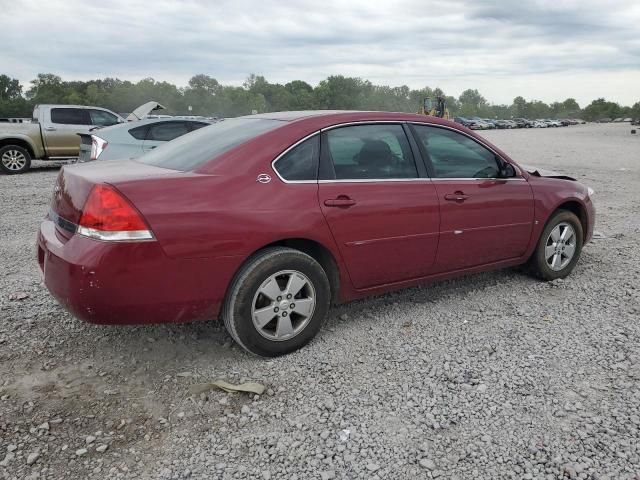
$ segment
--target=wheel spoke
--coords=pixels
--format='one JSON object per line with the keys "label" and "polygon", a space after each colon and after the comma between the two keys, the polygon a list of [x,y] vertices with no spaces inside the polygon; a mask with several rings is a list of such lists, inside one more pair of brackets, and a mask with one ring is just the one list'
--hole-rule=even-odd
{"label": "wheel spoke", "polygon": [[568,225],[564,226],[564,230],[561,235],[560,239],[564,242],[568,242],[573,236],[574,235],[573,228]]}
{"label": "wheel spoke", "polygon": [[545,259],[548,261],[555,253],[556,252],[555,243],[554,244],[546,246],[545,249]]}
{"label": "wheel spoke", "polygon": [[277,300],[277,297],[282,295],[282,291],[279,286],[275,278],[276,277],[271,277],[266,283],[262,285],[260,289],[260,293],[261,293],[273,301]]}
{"label": "wheel spoke", "polygon": [[558,226],[556,226],[552,231],[550,235],[554,242],[557,243],[560,239],[561,236],[560,231],[560,227]]}
{"label": "wheel spoke", "polygon": [[575,245],[569,244],[568,243],[565,247],[563,254],[569,259],[573,258],[575,251]]}
{"label": "wheel spoke", "polygon": [[292,310],[298,314],[307,317],[310,315],[314,307],[315,302],[313,298],[307,298],[303,299],[295,299],[295,306]]}
{"label": "wheel spoke", "polygon": [[278,322],[276,332],[276,337],[281,338],[290,336],[294,332],[293,327],[289,316],[283,317],[283,316],[278,317]]}
{"label": "wheel spoke", "polygon": [[304,286],[307,282],[304,278],[294,273],[293,272],[290,276],[285,292],[286,294],[290,294],[295,297]]}
{"label": "wheel spoke", "polygon": [[559,254],[554,254],[551,265],[552,268],[556,270],[560,268],[561,262],[561,255]]}
{"label": "wheel spoke", "polygon": [[253,314],[254,318],[254,322],[258,328],[262,329],[278,314],[274,312],[274,306],[269,306],[261,309],[255,310]]}

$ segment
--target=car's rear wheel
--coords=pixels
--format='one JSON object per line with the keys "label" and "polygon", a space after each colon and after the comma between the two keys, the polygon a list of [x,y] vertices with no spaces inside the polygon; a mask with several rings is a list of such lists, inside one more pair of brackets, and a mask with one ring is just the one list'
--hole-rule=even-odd
{"label": "car's rear wheel", "polygon": [[17,174],[25,172],[30,168],[31,162],[31,156],[28,150],[20,146],[14,145],[8,145],[0,148],[0,170],[6,174]]}
{"label": "car's rear wheel", "polygon": [[552,280],[569,276],[580,256],[583,243],[583,231],[581,222],[575,214],[566,210],[559,210],[551,217],[541,235],[534,253],[530,261],[530,265],[534,274],[544,280]]}
{"label": "car's rear wheel", "polygon": [[227,329],[236,342],[246,350],[254,354],[267,357],[282,355],[296,350],[308,343],[317,333],[323,325],[330,304],[331,290],[327,276],[320,264],[307,254],[290,248],[273,247],[262,250],[248,260],[236,275],[228,292],[222,314]]}

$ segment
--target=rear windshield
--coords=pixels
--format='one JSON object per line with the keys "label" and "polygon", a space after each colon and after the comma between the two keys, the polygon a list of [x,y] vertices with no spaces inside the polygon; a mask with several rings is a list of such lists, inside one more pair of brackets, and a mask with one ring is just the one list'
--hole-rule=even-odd
{"label": "rear windshield", "polygon": [[189,171],[197,168],[225,152],[262,134],[275,129],[284,124],[282,121],[258,118],[240,117],[241,118],[226,119],[182,136],[159,147],[137,159],[140,162],[174,170]]}

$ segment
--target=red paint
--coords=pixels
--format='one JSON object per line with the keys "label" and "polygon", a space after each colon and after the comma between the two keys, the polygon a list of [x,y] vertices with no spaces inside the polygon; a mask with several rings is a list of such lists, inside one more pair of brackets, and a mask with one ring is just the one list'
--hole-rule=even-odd
{"label": "red paint", "polygon": [[[229,151],[193,172],[179,172],[134,162],[101,162],[63,167],[52,202],[52,210],[62,218],[77,224],[92,189],[97,185],[109,185],[141,214],[156,240],[137,242],[104,242],[73,234],[45,218],[38,233],[38,256],[47,287],[56,298],[77,317],[93,323],[140,323],[173,322],[216,318],[228,286],[239,267],[253,253],[265,246],[289,239],[305,239],[321,245],[333,256],[340,281],[339,299],[345,301],[429,281],[524,263],[533,251],[547,219],[562,203],[573,201],[583,210],[587,226],[586,240],[590,240],[596,215],[586,188],[577,182],[530,176],[499,149],[464,127],[439,119],[408,114],[376,112],[348,112],[295,118],[273,131]],[[327,126],[356,121],[395,121],[444,125],[474,137],[517,167],[520,179],[462,181],[421,179],[402,182],[361,182],[284,184],[271,168],[271,161],[294,142]],[[256,183],[257,176],[266,173],[272,177],[271,183]]]}

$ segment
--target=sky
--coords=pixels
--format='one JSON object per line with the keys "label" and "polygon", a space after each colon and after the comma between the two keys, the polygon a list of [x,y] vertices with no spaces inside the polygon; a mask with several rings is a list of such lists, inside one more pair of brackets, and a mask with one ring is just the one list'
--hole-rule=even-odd
{"label": "sky", "polygon": [[599,96],[628,106],[640,100],[640,0],[282,0],[208,0],[163,1],[108,0],[92,1],[68,0],[0,0],[0,11],[4,19],[0,33],[0,72],[19,79],[25,85],[39,73],[54,73],[66,80],[86,80],[110,76],[134,81],[148,77],[184,86],[194,74],[204,73],[224,84],[241,85],[249,74],[263,75],[270,82],[306,81],[314,86],[329,75],[357,76],[381,85],[442,88],[446,94],[457,96],[466,88],[477,88],[490,102],[509,104],[517,96],[549,102],[573,97],[583,106]]}

